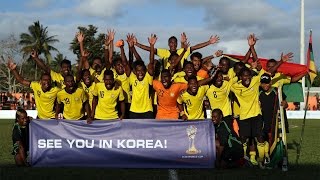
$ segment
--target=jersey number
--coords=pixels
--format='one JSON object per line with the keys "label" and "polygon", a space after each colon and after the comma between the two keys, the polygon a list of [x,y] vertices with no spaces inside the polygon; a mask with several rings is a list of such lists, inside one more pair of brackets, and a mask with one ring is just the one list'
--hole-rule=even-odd
{"label": "jersey number", "polygon": [[213,91],[213,94],[214,98],[218,98],[217,97],[216,91]]}
{"label": "jersey number", "polygon": [[134,86],[136,87],[138,82],[138,80],[135,80]]}
{"label": "jersey number", "polygon": [[191,102],[189,98],[187,101],[186,99],[186,103],[189,107],[191,104]]}
{"label": "jersey number", "polygon": [[100,97],[103,98],[104,96],[104,91],[100,91]]}
{"label": "jersey number", "polygon": [[70,104],[70,102],[69,98],[65,98],[65,100],[64,98],[65,104]]}

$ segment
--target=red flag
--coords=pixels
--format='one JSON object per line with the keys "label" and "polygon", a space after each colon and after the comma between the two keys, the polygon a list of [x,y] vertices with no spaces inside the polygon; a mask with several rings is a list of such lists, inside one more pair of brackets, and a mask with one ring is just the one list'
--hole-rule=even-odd
{"label": "red flag", "polygon": [[[305,65],[294,63],[285,62],[281,64],[277,71],[282,73],[285,75],[292,77],[298,76],[306,73],[310,69]],[[236,62],[244,60],[245,56],[240,55],[236,55],[227,54],[223,55],[225,56],[232,60]],[[266,70],[266,66],[268,59],[264,58],[258,58],[261,63],[262,67]],[[249,62],[253,60],[250,57]]]}

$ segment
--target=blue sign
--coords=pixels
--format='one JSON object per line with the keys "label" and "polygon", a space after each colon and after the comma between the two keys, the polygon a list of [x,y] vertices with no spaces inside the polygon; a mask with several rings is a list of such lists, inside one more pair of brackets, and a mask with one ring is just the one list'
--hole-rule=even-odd
{"label": "blue sign", "polygon": [[207,120],[197,121],[164,121],[132,119],[126,119],[117,121],[105,121],[97,120],[90,124],[86,124],[86,121],[50,120],[32,120],[30,124],[30,145],[31,165],[37,167],[62,167],[66,166],[101,167],[124,168],[213,168],[215,159],[215,136],[214,127],[211,121]]}

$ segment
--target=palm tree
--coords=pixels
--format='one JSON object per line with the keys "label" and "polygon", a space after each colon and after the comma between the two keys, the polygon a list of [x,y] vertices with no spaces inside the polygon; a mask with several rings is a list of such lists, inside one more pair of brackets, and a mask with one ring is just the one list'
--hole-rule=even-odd
{"label": "palm tree", "polygon": [[62,55],[64,54],[58,53],[54,59],[55,60],[51,61],[50,66],[51,69],[57,72],[59,71],[61,62],[65,59],[66,59],[66,56]]}
{"label": "palm tree", "polygon": [[39,21],[38,21],[28,27],[28,33],[21,33],[20,36],[20,40],[19,44],[23,46],[21,50],[23,53],[24,57],[28,56],[34,48],[39,54],[43,53],[47,61],[47,64],[51,64],[50,63],[52,59],[50,51],[58,51],[55,47],[51,46],[54,42],[59,42],[59,40],[55,38],[56,36],[57,35],[51,36],[49,36],[48,33],[47,27],[44,28],[43,25],[41,25]]}

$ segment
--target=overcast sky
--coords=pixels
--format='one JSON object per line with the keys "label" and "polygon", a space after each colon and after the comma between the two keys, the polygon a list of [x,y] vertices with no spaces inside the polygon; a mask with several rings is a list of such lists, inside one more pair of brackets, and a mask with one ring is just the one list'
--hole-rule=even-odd
{"label": "overcast sky", "polygon": [[[210,35],[217,35],[221,38],[220,43],[198,50],[206,56],[221,48],[225,53],[245,54],[248,49],[246,38],[249,33],[255,33],[259,39],[256,45],[258,56],[278,59],[281,53],[292,51],[294,55],[294,61],[300,62],[300,0],[184,0],[92,0],[12,0],[0,2],[0,39],[4,39],[12,33],[19,37],[20,32],[27,32],[27,27],[38,19],[44,26],[48,26],[49,35],[56,35],[59,40],[54,46],[70,60],[75,61],[75,56],[69,49],[70,44],[79,26],[85,26],[92,24],[98,27],[99,32],[105,32],[109,27],[116,30],[116,39],[125,38],[126,33],[134,33],[140,42],[147,45],[147,38],[152,32],[158,35],[157,47],[167,48],[167,39],[173,35],[180,39],[180,33],[185,31],[192,45],[209,40]],[[313,29],[313,47],[316,64],[320,67],[318,61],[320,45],[320,0],[305,0],[305,30],[306,44],[308,43],[309,29]],[[139,49],[139,53],[144,57],[148,57],[147,53]]]}

